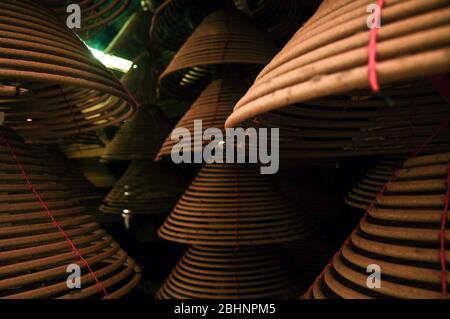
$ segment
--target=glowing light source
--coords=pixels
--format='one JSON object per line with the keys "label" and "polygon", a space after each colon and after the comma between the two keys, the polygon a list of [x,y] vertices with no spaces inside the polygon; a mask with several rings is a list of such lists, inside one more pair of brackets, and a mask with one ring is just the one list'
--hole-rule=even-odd
{"label": "glowing light source", "polygon": [[131,211],[127,209],[123,209],[123,213],[125,214],[129,214],[130,212]]}
{"label": "glowing light source", "polygon": [[89,49],[92,53],[95,58],[96,58],[104,65],[108,68],[111,69],[125,73],[129,71],[133,64],[133,62],[122,58],[111,55],[112,54],[105,53],[97,49],[92,48],[88,46]]}
{"label": "glowing light source", "polygon": [[34,121],[30,118],[27,118],[26,120],[27,122],[31,122]]}

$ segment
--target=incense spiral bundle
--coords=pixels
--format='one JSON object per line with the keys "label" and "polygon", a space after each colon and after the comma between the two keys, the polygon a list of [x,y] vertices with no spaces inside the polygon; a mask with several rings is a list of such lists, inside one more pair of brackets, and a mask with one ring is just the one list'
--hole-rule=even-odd
{"label": "incense spiral bundle", "polygon": [[[179,146],[185,145],[188,150],[193,153],[199,152],[203,153],[203,147],[209,142],[203,139],[204,130],[211,128],[216,128],[221,129],[223,136],[225,136],[224,124],[227,117],[230,114],[235,103],[240,97],[244,93],[245,87],[235,79],[221,79],[212,81],[204,91],[199,96],[180,120],[175,127],[174,130],[178,128],[185,128],[189,130],[191,136],[190,140],[177,141],[176,139],[172,139],[171,134],[167,137],[158,154],[156,159],[161,159],[170,156],[172,150],[175,144]],[[202,131],[195,131],[195,120],[201,120],[202,127]],[[188,149],[187,144],[191,144]]]}
{"label": "incense spiral bundle", "polygon": [[234,9],[222,9],[212,13],[205,18],[179,50],[171,62],[159,77],[161,94],[182,99],[195,97],[207,84],[212,79],[222,78],[229,73],[229,66],[234,65],[234,70],[238,70],[248,78],[254,74],[258,66],[265,65],[275,53],[276,49],[252,23],[244,14]]}
{"label": "incense spiral bundle", "polygon": [[22,1],[5,0],[0,3],[0,76],[0,84],[7,86],[15,86],[28,93],[16,96],[0,98],[0,110],[6,113],[5,124],[15,129],[28,140],[50,143],[72,136],[95,130],[122,121],[134,113],[135,103],[120,83],[100,62],[96,60],[88,49],[78,37],[60,21],[53,11],[41,1],[26,0]]}
{"label": "incense spiral bundle", "polygon": [[[303,26],[263,70],[247,93],[237,104],[233,113],[225,124],[230,127],[270,111],[328,96],[366,89],[370,87],[367,74],[369,34],[367,7],[374,1],[368,0],[325,0],[311,19]],[[450,6],[447,0],[411,1],[404,0],[386,3],[381,14],[382,27],[377,30],[378,35],[376,48],[378,81],[381,86],[386,86],[445,73],[450,71]]]}
{"label": "incense spiral bundle", "polygon": [[[394,177],[386,186],[384,193],[377,197],[374,205],[368,209],[367,215],[316,281],[304,297],[311,298],[428,298],[436,299],[444,295],[442,280],[445,280],[448,288],[450,281],[450,273],[443,273],[442,262],[446,263],[446,269],[449,267],[450,253],[447,248],[450,243],[450,231],[442,227],[442,220],[450,221],[450,216],[446,213],[445,202],[448,195],[448,181],[450,153],[441,153],[437,154],[418,156],[405,161],[401,168],[395,171]],[[369,265],[377,265],[381,273],[381,286],[371,290],[367,285],[368,275],[367,270]]]}
{"label": "incense spiral bundle", "polygon": [[267,176],[261,175],[258,168],[249,164],[207,164],[200,171],[189,187],[185,192],[159,230],[159,235],[166,240],[187,244],[198,245],[226,246],[231,247],[235,245],[259,245],[280,243],[312,236],[316,230],[305,216],[295,210]]}
{"label": "incense spiral bundle", "polygon": [[301,290],[301,284],[296,277],[292,275],[286,262],[272,247],[244,247],[237,250],[227,247],[213,247],[212,246],[191,246],[176,266],[157,294],[156,299],[188,299],[192,298],[203,299],[245,299],[268,298],[295,298]]}
{"label": "incense spiral bundle", "polygon": [[[0,125],[0,293],[0,298],[98,298],[104,296],[101,288],[95,281],[62,233],[56,226],[55,222],[63,229],[88,263],[111,298],[119,298],[127,293],[138,284],[141,276],[139,267],[99,225],[95,223],[88,213],[59,182],[59,178],[53,175],[49,171],[31,152],[21,139],[10,129]],[[67,267],[72,264],[77,264],[81,270],[81,288],[74,290],[67,287]],[[45,204],[46,208],[30,189],[24,175],[29,179]],[[12,152],[24,167],[25,173],[21,169]],[[56,222],[49,217],[50,213]]]}

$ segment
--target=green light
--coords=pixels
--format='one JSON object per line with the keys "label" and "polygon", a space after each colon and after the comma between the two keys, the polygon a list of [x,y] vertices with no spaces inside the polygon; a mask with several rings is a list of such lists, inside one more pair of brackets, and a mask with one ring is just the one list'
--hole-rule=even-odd
{"label": "green light", "polygon": [[125,73],[127,73],[132,66],[134,62],[118,57],[112,55],[90,47],[88,46],[89,50],[92,52],[93,56],[99,60],[103,65],[110,69],[111,69]]}

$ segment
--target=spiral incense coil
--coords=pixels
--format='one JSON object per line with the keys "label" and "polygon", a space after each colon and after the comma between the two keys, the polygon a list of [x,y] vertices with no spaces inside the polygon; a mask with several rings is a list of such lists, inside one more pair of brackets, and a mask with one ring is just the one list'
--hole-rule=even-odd
{"label": "spiral incense coil", "polygon": [[80,6],[82,17],[81,24],[81,28],[77,29],[73,29],[82,37],[88,39],[98,31],[122,16],[130,4],[131,0],[99,0],[89,1],[79,0],[75,1],[69,0],[65,1],[57,0],[45,0],[59,15],[64,22],[67,16],[73,12],[67,13],[66,9],[69,4],[76,4]]}
{"label": "spiral incense coil", "polygon": [[174,167],[160,163],[153,163],[149,161],[133,161],[129,168],[114,186],[101,205],[99,210],[105,213],[139,215],[147,215],[168,214],[173,207],[185,188],[186,184],[184,177],[181,172]]}
{"label": "spiral incense coil", "polygon": [[[368,47],[370,30],[366,24],[370,14],[366,12],[369,5],[373,4],[373,0],[325,0],[312,18],[299,30],[282,50],[263,70],[247,93],[237,104],[233,113],[226,122],[227,127],[232,127],[263,113],[298,103],[357,90],[370,88],[368,77]],[[377,30],[378,35],[376,49],[378,83],[383,86],[402,83],[408,80],[432,76],[450,71],[450,5],[447,0],[413,1],[402,0],[393,2],[387,2],[382,10],[381,17],[382,27]]]}
{"label": "spiral incense coil", "polygon": [[191,246],[177,265],[156,295],[156,299],[245,299],[268,298],[295,298],[301,290],[298,280],[290,272],[285,260],[271,248],[259,247],[245,247],[236,251],[231,248],[225,247]]}
{"label": "spiral incense coil", "polygon": [[238,65],[242,72],[246,74],[254,73],[259,66],[266,64],[275,53],[275,48],[251,22],[244,14],[236,10],[224,9],[215,12],[207,16],[182,46],[166,69],[159,77],[161,94],[181,98],[188,98],[195,97],[207,84],[213,78],[220,78],[226,75],[230,65]]}
{"label": "spiral incense coil", "polygon": [[134,13],[133,13],[104,51],[108,53],[129,60],[133,60],[139,56],[143,48],[147,48],[149,45],[148,29],[149,29],[152,16],[151,12],[147,10],[139,9]]}
{"label": "spiral incense coil", "polygon": [[383,159],[370,171],[367,174],[347,195],[344,200],[346,204],[356,208],[366,210],[373,201],[382,188],[391,177],[393,174],[396,167],[404,161],[403,157],[390,156]]}
{"label": "spiral incense coil", "polygon": [[160,47],[176,52],[182,45],[200,23],[205,15],[221,7],[227,1],[191,0],[165,0],[163,4],[158,7],[154,14],[150,29],[150,40]]}
{"label": "spiral incense coil", "polygon": [[295,0],[234,0],[237,8],[249,14],[265,30],[269,39],[273,41],[285,41],[292,37],[292,36],[298,29],[300,27],[303,20],[302,7],[303,3]]}
{"label": "spiral incense coil", "polygon": [[[442,216],[445,210],[444,204],[447,191],[448,167],[450,160],[450,152],[440,154],[419,156],[406,161],[401,169],[396,170],[393,180],[388,182],[385,192],[376,199],[375,206],[368,209],[368,213],[339,252],[325,269],[322,276],[318,277],[307,296],[318,298],[407,298],[411,299],[428,298],[437,299],[442,297],[442,284],[441,251],[446,261],[446,269],[449,267],[450,253],[447,248],[450,243],[450,230],[444,230],[445,242],[444,250],[440,248]],[[373,263],[381,268],[381,287],[376,289],[370,289],[367,285],[368,274],[365,269]],[[444,277],[449,288],[450,276],[448,271]],[[450,220],[450,216],[447,214],[447,225]]]}
{"label": "spiral incense coil", "polygon": [[120,129],[112,141],[107,145],[101,158],[105,161],[120,160],[153,160],[159,149],[165,137],[169,131],[169,126],[163,115],[157,107],[151,106],[144,106],[139,108],[135,116],[126,122]]}
{"label": "spiral incense coil", "polygon": [[[259,115],[250,125],[257,127],[275,127],[280,128],[280,157],[289,159],[322,158],[331,158],[351,156],[400,154],[411,153],[426,141],[442,124],[450,115],[447,101],[437,94],[435,89],[425,83],[419,82],[390,88],[385,91],[386,98],[370,96],[370,92],[364,91],[352,93],[348,96],[334,96],[276,110]],[[427,152],[446,151],[450,145],[450,132],[446,130],[427,146]]]}
{"label": "spiral incense coil", "polygon": [[[202,139],[204,131],[209,128],[217,128],[222,129],[223,136],[225,136],[224,123],[228,115],[230,114],[235,103],[244,92],[245,88],[239,81],[230,79],[212,81],[208,86],[200,95],[190,108],[177,124],[174,129],[184,128],[189,129],[192,140],[181,140],[183,141],[172,140],[171,133],[166,139],[158,154],[157,159],[170,156],[174,144],[183,145],[193,153],[199,152],[203,153],[203,147],[210,142]],[[200,132],[201,136],[197,136],[194,130],[194,120],[202,120],[202,131]],[[192,144],[189,148],[188,144]]]}
{"label": "spiral incense coil", "polygon": [[159,235],[166,240],[188,244],[196,244],[218,246],[249,245],[260,245],[287,242],[292,240],[307,238],[315,231],[309,221],[292,207],[273,184],[270,178],[265,175],[261,175],[258,167],[242,164],[207,164],[200,171],[159,230]]}
{"label": "spiral incense coil", "polygon": [[[46,211],[30,190],[16,161],[12,156],[3,138],[5,136],[10,146],[23,166],[27,176],[46,204],[57,222],[71,239],[112,298],[118,298],[124,295],[137,285],[141,277],[139,267],[99,225],[92,220],[85,208],[81,207],[78,202],[59,182],[59,178],[51,175],[38,159],[33,156],[28,148],[14,132],[2,126],[0,143],[0,298],[96,298],[105,296],[96,283],[84,264],[72,249],[70,244],[52,222]],[[67,285],[67,267],[71,264],[78,264],[81,269],[81,289],[70,290]]]}
{"label": "spiral incense coil", "polygon": [[56,17],[53,11],[41,2],[27,0],[21,1],[5,0],[0,3],[0,83],[7,86],[14,84],[29,93],[17,96],[0,98],[0,110],[6,113],[6,124],[16,129],[21,135],[30,140],[44,141],[49,144],[61,139],[91,131],[122,121],[132,115],[136,104],[117,79],[98,61],[94,58],[83,42]]}

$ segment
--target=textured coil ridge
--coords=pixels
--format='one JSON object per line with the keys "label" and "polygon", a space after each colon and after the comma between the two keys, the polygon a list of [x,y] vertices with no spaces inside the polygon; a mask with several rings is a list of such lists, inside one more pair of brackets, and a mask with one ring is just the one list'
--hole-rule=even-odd
{"label": "textured coil ridge", "polygon": [[[408,154],[421,145],[435,132],[450,115],[447,101],[437,93],[435,89],[425,82],[418,82],[396,86],[385,90],[385,97],[374,96],[368,91],[353,92],[346,95],[325,97],[320,99],[286,107],[258,115],[251,124],[257,127],[280,127],[280,156],[284,158],[304,159],[309,158],[331,158],[351,156]],[[427,145],[427,151],[434,152],[444,151],[448,149],[450,140],[449,131],[445,130],[437,138]]]}
{"label": "textured coil ridge", "polygon": [[164,139],[169,131],[169,125],[161,112],[157,107],[147,105],[138,108],[137,113],[133,117],[123,124],[113,139],[106,147],[101,159],[105,161],[120,160],[153,160],[155,157]]}
{"label": "textured coil ridge", "polygon": [[133,161],[130,166],[124,174],[118,181],[110,192],[106,197],[100,207],[100,211],[106,213],[121,214],[125,212],[138,215],[149,215],[168,214],[184,190],[187,183],[182,173],[174,167],[161,163],[153,163],[149,161]]}
{"label": "textured coil ridge", "polygon": [[301,2],[294,0],[233,0],[237,8],[251,15],[256,21],[266,32],[268,38],[273,41],[284,41],[290,39],[300,26],[303,20],[302,10],[302,6]]}
{"label": "textured coil ridge", "polygon": [[316,232],[306,217],[290,206],[287,200],[273,184],[270,178],[264,175],[260,175],[259,168],[251,165],[237,164],[207,164],[201,170],[176,205],[157,233],[166,240],[182,243],[196,245],[196,244],[220,246],[249,245],[261,245],[285,242],[297,239],[307,238]]}
{"label": "textured coil ridge", "polygon": [[[376,199],[374,207],[369,208],[367,217],[364,218],[340,251],[317,279],[305,297],[322,298],[442,298],[440,244],[441,221],[447,189],[448,167],[450,160],[450,153],[419,156],[406,161],[401,169],[396,170],[393,180],[388,183],[385,192]],[[379,265],[382,273],[380,289],[368,289],[366,267],[371,264]],[[450,231],[445,229],[445,248],[450,244]],[[449,267],[450,254],[447,248],[445,252],[446,268]],[[445,279],[449,288],[450,276],[447,271]],[[447,215],[447,224],[450,216]]]}
{"label": "textured coil ridge", "polygon": [[[190,108],[180,120],[175,127],[175,129],[185,128],[188,129],[191,135],[191,139],[179,141],[171,138],[171,134],[167,137],[157,156],[158,159],[170,156],[173,147],[176,144],[181,147],[186,147],[187,150],[193,153],[202,152],[204,147],[210,141],[204,141],[202,137],[204,132],[207,128],[220,128],[224,137],[225,135],[224,124],[227,117],[231,112],[236,101],[241,97],[246,87],[236,79],[222,79],[212,81],[191,106]],[[194,120],[202,120],[202,130],[195,132]]]}
{"label": "textured coil ridge", "polygon": [[293,298],[299,295],[301,285],[296,277],[291,274],[289,270],[290,265],[286,265],[286,261],[270,247],[244,247],[236,251],[232,248],[226,247],[191,246],[176,266],[157,294],[156,299],[188,299],[192,298],[205,299],[240,299],[263,298]]}
{"label": "textured coil ridge", "polygon": [[100,62],[95,59],[80,39],[58,19],[54,12],[43,3],[29,0],[20,1],[6,0],[0,3],[0,83],[6,86],[16,86],[25,93],[0,99],[0,111],[6,112],[6,123],[27,139],[48,143],[114,124],[131,116],[135,109],[135,103],[120,83]]}
{"label": "textured coil ridge", "polygon": [[[72,250],[70,245],[55,226],[35,196],[30,190],[22,175],[16,162],[11,155],[2,137],[0,140],[0,298],[95,298],[104,297],[103,293],[79,258]],[[52,213],[57,222],[69,236],[108,292],[111,298],[118,298],[129,292],[140,280],[140,269],[119,245],[94,222],[87,212],[69,192],[65,192],[57,177],[51,175],[42,163],[32,155],[29,149],[13,131],[2,126],[0,129],[24,167],[27,175]],[[82,270],[81,289],[69,289],[66,282],[67,278],[66,268],[70,264],[78,264]]]}
{"label": "textured coil ridge", "polygon": [[265,65],[276,52],[276,48],[252,23],[244,14],[234,9],[223,9],[207,15],[179,50],[171,62],[159,77],[161,94],[183,98],[192,98],[199,94],[211,79],[220,78],[226,75],[230,65],[236,65],[244,77],[253,77],[256,69],[261,65]]}
{"label": "textured coil ridge", "polygon": [[113,22],[117,19],[121,17],[131,3],[131,0],[99,0],[89,1],[79,0],[75,1],[69,0],[65,1],[55,0],[43,0],[46,2],[57,12],[61,20],[66,21],[69,14],[67,11],[67,6],[71,4],[75,4],[79,5],[82,13],[81,28],[74,29],[79,35],[86,39],[89,38],[102,28]]}
{"label": "textured coil ridge", "polygon": [[344,199],[345,203],[353,207],[366,210],[373,201],[382,188],[391,177],[396,169],[404,160],[404,158],[400,156],[387,156],[374,166],[375,167],[369,171],[365,177],[355,186],[348,193]]}
{"label": "textured coil ridge", "polygon": [[[227,126],[234,126],[257,115],[293,104],[342,93],[370,88],[367,69],[368,59],[367,52],[370,30],[367,26],[367,6],[373,2],[369,0],[352,1],[348,0],[325,0],[311,19],[301,28],[263,70],[247,93],[237,104],[233,113],[227,121]],[[417,1],[402,0],[386,4],[382,11],[381,23],[383,27],[378,30],[377,50],[377,70],[379,84],[383,86],[444,73],[450,71],[450,6],[447,0]]]}

